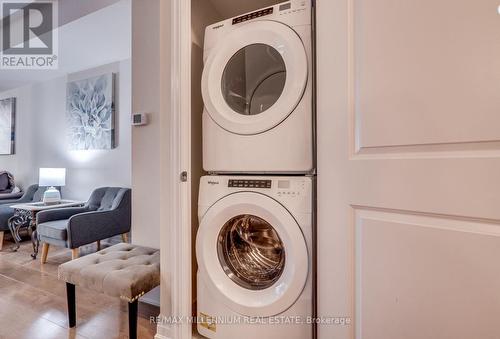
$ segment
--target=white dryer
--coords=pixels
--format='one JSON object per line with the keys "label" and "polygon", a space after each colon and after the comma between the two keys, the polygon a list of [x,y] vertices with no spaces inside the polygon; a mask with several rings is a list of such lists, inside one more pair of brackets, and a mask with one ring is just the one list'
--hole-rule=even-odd
{"label": "white dryer", "polygon": [[200,179],[199,214],[200,225],[196,240],[196,254],[198,263],[197,288],[198,330],[201,335],[215,339],[274,339],[278,338],[297,339],[312,339],[312,326],[309,321],[313,314],[312,269],[312,180],[308,177],[255,177],[205,176]]}
{"label": "white dryer", "polygon": [[236,17],[208,26],[205,31],[204,54],[204,69],[202,77],[202,92],[204,104],[203,121],[203,166],[206,171],[220,173],[305,173],[313,171],[313,125],[311,11],[310,0],[293,0]]}

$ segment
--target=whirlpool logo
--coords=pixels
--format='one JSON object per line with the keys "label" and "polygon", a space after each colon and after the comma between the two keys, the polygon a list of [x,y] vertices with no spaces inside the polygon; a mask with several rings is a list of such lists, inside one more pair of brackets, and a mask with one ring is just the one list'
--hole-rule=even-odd
{"label": "whirlpool logo", "polygon": [[0,0],[1,4],[2,31],[1,38],[0,68],[7,69],[56,69],[58,66],[58,45],[57,22],[58,14],[57,1],[53,0],[49,0],[32,2],[25,2],[13,0]]}
{"label": "whirlpool logo", "polygon": [[209,180],[208,183],[208,184],[213,185],[218,185],[221,184],[217,181],[213,181]]}

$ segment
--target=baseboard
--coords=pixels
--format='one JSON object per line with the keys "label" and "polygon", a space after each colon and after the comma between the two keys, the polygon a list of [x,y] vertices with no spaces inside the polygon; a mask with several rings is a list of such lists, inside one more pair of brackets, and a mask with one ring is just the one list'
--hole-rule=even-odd
{"label": "baseboard", "polygon": [[155,339],[172,339],[172,338],[161,335],[157,333],[154,338]]}
{"label": "baseboard", "polygon": [[157,332],[154,338],[155,339],[173,339],[171,335],[171,331],[170,327],[164,324],[158,323],[157,328]]}

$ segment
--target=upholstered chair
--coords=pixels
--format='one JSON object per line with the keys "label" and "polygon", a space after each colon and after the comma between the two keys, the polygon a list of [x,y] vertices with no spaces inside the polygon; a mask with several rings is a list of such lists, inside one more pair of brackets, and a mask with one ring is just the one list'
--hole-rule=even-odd
{"label": "upholstered chair", "polygon": [[42,200],[43,194],[46,188],[44,187],[40,187],[36,184],[29,186],[21,197],[16,199],[8,199],[0,200],[0,250],[2,250],[4,233],[9,230],[8,220],[15,214],[15,210],[9,206],[16,204],[38,202]]}
{"label": "upholstered chair", "polygon": [[50,245],[60,246],[72,249],[72,259],[79,257],[79,247],[96,242],[99,250],[101,240],[121,234],[124,242],[128,242],[128,234],[131,228],[131,189],[116,187],[103,187],[94,190],[88,202],[82,207],[76,207],[56,209],[42,211],[37,214],[37,234],[42,246],[41,262],[45,264]]}

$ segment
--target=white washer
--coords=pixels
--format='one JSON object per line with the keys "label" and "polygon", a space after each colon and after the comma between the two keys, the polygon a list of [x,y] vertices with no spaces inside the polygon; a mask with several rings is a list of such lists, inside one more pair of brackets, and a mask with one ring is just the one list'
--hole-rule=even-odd
{"label": "white washer", "polygon": [[278,338],[297,339],[312,339],[312,326],[307,319],[312,316],[312,227],[312,179],[308,177],[205,176],[200,179],[199,214],[200,225],[196,240],[196,252],[198,264],[197,287],[198,330],[201,335],[215,339],[274,339]]}
{"label": "white washer", "polygon": [[202,93],[204,102],[203,123],[203,166],[206,171],[217,173],[306,173],[313,171],[313,131],[311,9],[310,0],[293,0],[210,25],[206,28],[204,47],[204,69],[202,77]]}

